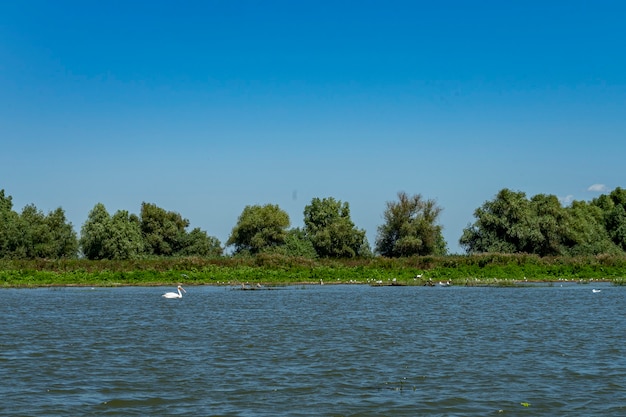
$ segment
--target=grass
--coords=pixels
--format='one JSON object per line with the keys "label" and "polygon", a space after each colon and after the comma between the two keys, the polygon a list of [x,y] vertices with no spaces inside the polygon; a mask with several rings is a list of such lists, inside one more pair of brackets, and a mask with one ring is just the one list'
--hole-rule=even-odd
{"label": "grass", "polygon": [[618,285],[626,285],[626,256],[607,256],[564,258],[542,258],[531,255],[486,254],[467,256],[458,255],[438,257],[429,256],[394,259],[384,258],[337,260],[315,260],[274,255],[264,255],[247,258],[228,257],[214,258],[191,258],[151,259],[126,261],[52,260],[0,260],[0,287],[79,286],[107,286],[134,285],[138,286],[171,285],[179,282],[188,285],[236,285],[242,283],[257,283],[281,285],[332,283],[355,284],[389,283],[394,282],[404,285],[424,285],[427,279],[434,281],[450,281],[454,285],[491,285],[506,286],[529,282],[588,281],[608,281]]}

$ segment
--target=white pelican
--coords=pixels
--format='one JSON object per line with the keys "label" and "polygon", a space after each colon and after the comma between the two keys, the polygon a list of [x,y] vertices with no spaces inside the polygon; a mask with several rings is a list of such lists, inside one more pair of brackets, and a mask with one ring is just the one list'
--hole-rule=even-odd
{"label": "white pelican", "polygon": [[167,298],[182,298],[182,295],[181,290],[186,293],[186,291],[183,287],[179,285],[177,288],[178,292],[169,292],[162,295],[162,297]]}
{"label": "white pelican", "polygon": [[598,293],[602,291],[599,289],[592,289],[593,294],[594,293]]}

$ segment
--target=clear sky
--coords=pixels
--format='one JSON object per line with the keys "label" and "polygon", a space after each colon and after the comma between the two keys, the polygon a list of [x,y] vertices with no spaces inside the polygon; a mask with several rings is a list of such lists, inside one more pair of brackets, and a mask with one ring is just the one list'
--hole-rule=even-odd
{"label": "clear sky", "polygon": [[444,1],[307,1],[237,0],[201,1],[30,1],[0,2],[0,188],[13,197],[16,212],[29,203],[46,213],[61,206],[78,234],[94,204],[103,203],[111,215],[119,209],[138,214],[144,201],[179,214],[224,244],[246,205],[277,204],[290,215],[292,227],[302,227],[303,209],[314,198],[332,197],[350,204],[352,221],[365,231],[372,247],[387,204],[401,191],[435,200],[443,210],[440,220],[450,252],[461,253],[458,241],[465,227],[476,220],[472,213],[502,189],[559,196],[564,205],[573,200],[588,200],[626,185],[626,1]]}

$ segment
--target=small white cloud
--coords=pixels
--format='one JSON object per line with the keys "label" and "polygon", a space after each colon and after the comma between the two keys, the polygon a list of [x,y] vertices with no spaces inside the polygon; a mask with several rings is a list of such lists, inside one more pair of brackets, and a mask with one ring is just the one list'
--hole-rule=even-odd
{"label": "small white cloud", "polygon": [[574,196],[570,194],[564,197],[559,197],[560,202],[564,205],[568,205],[569,204],[574,200]]}
{"label": "small white cloud", "polygon": [[603,184],[594,184],[587,188],[588,191],[597,192],[602,192],[607,191],[607,187]]}

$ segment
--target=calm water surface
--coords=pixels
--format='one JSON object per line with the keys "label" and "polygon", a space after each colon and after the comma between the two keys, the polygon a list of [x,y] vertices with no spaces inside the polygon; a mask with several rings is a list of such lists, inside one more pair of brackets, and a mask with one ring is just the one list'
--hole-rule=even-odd
{"label": "calm water surface", "polygon": [[0,416],[396,416],[577,415],[626,416],[626,361],[624,354],[626,287],[604,285],[598,294],[588,285],[577,285],[522,288],[318,286],[296,286],[270,290],[244,291],[221,287],[189,287],[184,299],[166,300],[160,294],[173,288],[112,288],[1,289],[0,366]]}

